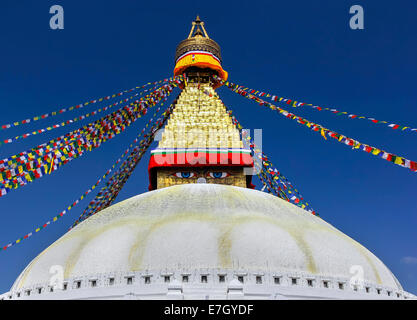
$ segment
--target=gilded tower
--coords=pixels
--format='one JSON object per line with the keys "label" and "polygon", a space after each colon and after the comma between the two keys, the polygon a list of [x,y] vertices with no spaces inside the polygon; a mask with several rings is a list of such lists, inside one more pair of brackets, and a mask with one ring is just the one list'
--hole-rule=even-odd
{"label": "gilded tower", "polygon": [[253,162],[250,149],[244,147],[238,130],[234,125],[224,105],[215,90],[220,84],[213,79],[213,74],[226,81],[228,74],[222,67],[220,46],[209,37],[202,21],[197,17],[192,25],[188,38],[180,42],[176,49],[174,75],[184,75],[186,80],[181,93],[175,102],[175,106],[159,141],[157,149],[152,150],[149,166],[150,182],[150,190],[157,189],[179,184],[194,183],[211,183],[232,185],[242,187],[254,187],[251,183],[251,175],[246,175],[245,167],[253,167]]}

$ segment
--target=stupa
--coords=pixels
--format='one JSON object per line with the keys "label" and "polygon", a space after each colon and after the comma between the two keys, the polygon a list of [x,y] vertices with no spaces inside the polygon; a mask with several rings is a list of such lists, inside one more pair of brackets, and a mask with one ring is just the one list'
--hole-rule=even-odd
{"label": "stupa", "polygon": [[[174,74],[185,74],[187,79],[156,149],[152,150],[149,166],[149,191],[112,205],[84,221],[68,232],[42,252],[24,269],[8,293],[2,295],[2,299],[407,299],[415,297],[406,292],[391,271],[369,250],[322,219],[282,199],[254,189],[250,172],[254,165],[250,149],[246,148],[215,90],[220,84],[214,81],[212,74],[226,80],[229,74],[223,69],[219,45],[209,37],[201,20],[197,17],[187,38],[177,46]],[[59,286],[54,280],[61,277]]]}

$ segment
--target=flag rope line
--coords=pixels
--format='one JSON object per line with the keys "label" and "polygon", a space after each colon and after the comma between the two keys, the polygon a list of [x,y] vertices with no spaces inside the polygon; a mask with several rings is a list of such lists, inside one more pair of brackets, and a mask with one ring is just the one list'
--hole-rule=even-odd
{"label": "flag rope line", "polygon": [[18,126],[23,124],[27,124],[36,121],[48,118],[49,117],[56,116],[66,112],[75,110],[80,109],[88,105],[107,100],[117,97],[136,90],[140,90],[150,85],[155,85],[163,82],[167,82],[168,80],[167,78],[165,79],[153,82],[149,82],[144,85],[135,87],[128,90],[125,90],[114,94],[89,101],[67,108],[63,108],[59,110],[48,113],[23,120],[14,122],[8,124],[0,125],[0,130],[3,130]]}
{"label": "flag rope line", "polygon": [[[59,168],[62,165],[82,155],[87,151],[97,148],[104,142],[112,138],[122,132],[144,114],[145,114],[148,107],[156,104],[162,99],[166,99],[175,85],[173,82],[172,87],[168,85],[156,93],[155,99],[149,99],[137,106],[120,111],[120,109],[105,117],[94,122],[96,126],[88,128],[86,133],[87,137],[77,137],[77,140],[71,143],[67,142],[67,145],[45,155],[41,155],[29,159],[25,157],[19,157],[19,162],[14,161],[14,167],[10,169],[7,162],[6,167],[0,160],[0,196],[7,194],[10,190],[15,189],[47,174],[48,174],[47,168],[55,154],[54,166],[52,172]],[[108,119],[107,123],[103,123],[103,119]]]}
{"label": "flag rope line", "polygon": [[[19,153],[19,154],[0,160],[0,171],[2,171],[3,164],[11,161],[15,161],[21,157],[25,157],[28,154],[30,158],[32,153],[48,153],[53,151],[65,143],[65,145],[79,137],[79,134],[76,133],[82,130],[87,130],[89,126],[91,126],[98,121],[96,121],[71,132],[49,141],[49,142],[41,144],[36,147]],[[125,106],[127,107],[152,99],[152,94],[159,90],[161,87],[141,98],[138,103],[135,102]],[[179,84],[182,82],[178,80],[183,77],[177,77],[169,81],[169,85],[175,84]],[[117,110],[119,111],[123,109],[122,107]],[[68,136],[72,139],[67,140]],[[65,140],[64,142],[61,140]]]}
{"label": "flag rope line", "polygon": [[[86,219],[111,205],[124,185],[131,175],[144,154],[147,150],[153,141],[155,133],[165,124],[169,116],[172,112],[175,102],[168,107],[162,115],[149,130],[150,133],[144,135],[144,137],[132,151],[128,158],[121,164],[118,170],[114,172],[105,185],[85,209],[78,219],[74,222],[70,229],[71,229]],[[143,129],[141,135],[156,115],[156,112],[152,118]]]}
{"label": "flag rope line", "polygon": [[[266,155],[256,146],[252,138],[251,138],[246,130],[242,130],[243,128],[230,109],[223,103],[223,105],[226,109],[233,123],[241,133],[242,139],[245,143],[249,147],[262,163],[262,167],[259,167],[260,173],[257,174],[261,181],[272,194],[274,191],[277,196],[301,208],[314,215],[318,215],[304,199],[295,187],[291,183],[288,179],[279,172],[268,159]],[[214,96],[209,92],[198,87],[201,91],[210,97]],[[257,166],[258,164],[255,160],[254,165]],[[270,184],[269,186],[266,182]]]}
{"label": "flag rope line", "polygon": [[[127,126],[129,126],[144,114],[146,113],[146,108],[142,107],[138,108],[136,107],[131,110],[122,111],[122,116],[118,113],[119,119],[119,125],[115,125],[116,129],[109,132],[105,130],[101,130],[104,134],[97,138],[90,140],[81,138],[67,146],[59,148],[60,149],[43,156],[39,157],[33,161],[17,167],[17,174],[15,169],[5,171],[0,173],[6,176],[7,180],[0,181],[3,185],[0,184],[0,195],[3,196],[11,190],[25,185],[30,182],[47,174],[48,163],[52,162],[52,159],[55,155],[54,166],[52,172],[59,168],[62,165],[78,157],[83,155],[86,151],[90,151],[94,148],[98,148],[102,143],[112,138],[116,135],[124,131]],[[153,105],[160,100],[168,95],[164,94],[159,97],[158,101],[153,101]],[[13,172],[14,176],[10,177]]]}
{"label": "flag rope line", "polygon": [[[365,119],[370,121],[375,124],[385,124],[392,129],[396,130],[416,132],[417,134],[417,128],[412,128],[408,126],[404,126],[393,123],[387,122],[388,121],[377,120],[374,118],[357,115],[331,108],[322,107],[308,103],[301,102],[271,94],[260,91],[246,87],[237,85],[231,82],[228,82],[238,90],[242,90],[247,92],[255,96],[269,98],[273,101],[278,102],[285,103],[290,106],[295,107],[308,106],[318,111],[328,111],[337,116],[343,115],[348,117],[350,119]],[[220,78],[215,77],[215,79],[219,81]]]}
{"label": "flag rope line", "polygon": [[242,89],[240,87],[225,81],[219,80],[227,86],[232,91],[242,96],[263,106],[269,107],[271,110],[275,110],[281,115],[292,120],[294,120],[303,125],[316,132],[320,132],[323,138],[327,140],[326,135],[335,139],[339,142],[352,147],[352,149],[359,149],[365,152],[372,154],[402,167],[409,169],[413,172],[417,172],[417,162],[405,158],[368,145],[328,129],[320,125],[298,116],[281,108],[263,100],[258,97],[253,95]]}
{"label": "flag rope line", "polygon": [[268,159],[266,155],[257,147],[253,140],[243,128],[234,115],[233,115],[231,110],[229,110],[229,114],[231,117],[233,122],[237,127],[242,134],[242,139],[245,140],[246,144],[249,145],[253,152],[262,163],[261,171],[258,175],[259,179],[262,174],[270,186],[273,192],[279,197],[313,214],[314,215],[318,215],[311,207],[308,202],[305,202],[303,196],[299,192],[286,177],[281,174],[273,165]]}
{"label": "flag rope line", "polygon": [[[139,135],[135,139],[112,166],[106,172],[103,176],[99,178],[97,182],[94,184],[75,201],[69,206],[58,214],[42,225],[31,232],[20,238],[4,246],[0,247],[0,252],[5,250],[14,245],[19,243],[28,238],[47,227],[52,223],[55,222],[66,214],[74,207],[77,205],[90,193],[107,177],[120,162],[129,152],[133,145],[138,141],[140,137],[144,132],[145,128],[143,128]],[[154,114],[153,117],[159,112],[160,108],[159,106],[157,110]]]}
{"label": "flag rope line", "polygon": [[[119,168],[107,182],[106,184],[99,192],[96,196],[88,205],[80,216],[74,223],[71,228],[81,222],[86,214],[87,211],[91,209],[95,209],[97,206],[97,199],[100,199],[100,197],[103,193],[109,187],[111,182],[114,180],[114,176],[117,175],[120,170],[122,170],[126,167],[127,163],[127,162],[131,157],[136,152],[138,147],[140,147],[140,145],[139,145],[134,148],[128,158],[123,162]],[[131,147],[136,143],[139,141],[139,137],[141,136],[148,126],[156,116],[160,109],[160,106],[145,126],[140,133],[133,143],[132,142]],[[163,114],[164,116],[165,114],[166,110]]]}
{"label": "flag rope line", "polygon": [[55,124],[50,126],[20,135],[11,138],[7,138],[1,141],[0,142],[0,147],[3,145],[12,143],[18,140],[24,139],[34,135],[38,135],[70,124],[83,120],[91,116],[94,116],[102,112],[104,112],[120,104],[125,103],[134,98],[140,96],[149,91],[155,90],[158,86],[158,85],[154,87],[137,93],[123,100],[118,101],[102,108],[97,109],[89,113],[84,114],[60,123]]}
{"label": "flag rope line", "polygon": [[[45,155],[37,153],[39,157],[37,160],[42,159],[37,164],[33,155],[28,158],[22,156],[17,159],[15,163],[10,163],[15,166],[8,170],[11,166],[0,162],[0,181],[5,185],[16,175],[20,174],[20,176],[24,175],[28,172],[23,169],[30,171],[38,170],[43,166],[48,164],[53,156],[59,153],[60,158],[64,157],[61,161],[66,161],[66,156],[60,153],[62,151],[70,158],[73,156],[71,152],[76,152],[81,153],[86,149],[90,149],[100,146],[102,141],[105,141],[110,138],[123,131],[126,125],[130,125],[134,121],[143,114],[145,110],[143,104],[140,108],[136,107],[132,108],[125,107],[118,110],[107,116],[79,129],[77,133],[68,140],[65,143],[70,146],[61,147],[58,151],[49,152]],[[107,133],[107,136],[99,136],[100,139],[97,144],[97,137],[93,134],[98,132],[103,133]],[[95,144],[91,145],[91,140],[89,140],[89,136],[92,132]],[[76,138],[73,137],[76,136],[78,146],[77,150],[74,142],[69,143]],[[88,138],[82,133],[82,130],[86,131]],[[109,138],[108,133],[109,132],[115,134]],[[18,170],[18,174],[14,171],[12,172],[16,167]],[[38,172],[39,175],[48,173]],[[80,149],[83,145],[85,149]],[[118,126],[115,120],[118,120]],[[110,131],[110,123],[112,126]],[[103,127],[103,125],[107,125],[107,127]],[[104,122],[105,119],[107,123]]]}

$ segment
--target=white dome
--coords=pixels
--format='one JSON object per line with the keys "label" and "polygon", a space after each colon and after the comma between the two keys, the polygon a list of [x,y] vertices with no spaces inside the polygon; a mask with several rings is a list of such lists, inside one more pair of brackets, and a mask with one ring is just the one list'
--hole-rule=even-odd
{"label": "white dome", "polygon": [[[227,283],[240,273],[251,279],[258,275],[271,277],[277,275],[305,279],[314,279],[322,283],[326,278],[337,287],[337,281],[349,284],[351,266],[361,266],[365,282],[369,287],[390,290],[394,293],[403,292],[400,284],[386,266],[373,254],[360,244],[321,219],[277,197],[255,190],[215,184],[184,184],[161,189],[139,195],[116,204],[91,217],[64,235],[35,258],[16,280],[10,292],[14,293],[49,284],[51,265],[62,265],[66,281],[81,279],[104,279],[110,275],[138,275],[153,274],[153,280],[164,275],[170,275],[179,280],[183,274],[206,274],[213,275],[221,270],[229,276]],[[322,284],[317,284],[323,291]],[[274,283],[269,280],[263,282]]]}

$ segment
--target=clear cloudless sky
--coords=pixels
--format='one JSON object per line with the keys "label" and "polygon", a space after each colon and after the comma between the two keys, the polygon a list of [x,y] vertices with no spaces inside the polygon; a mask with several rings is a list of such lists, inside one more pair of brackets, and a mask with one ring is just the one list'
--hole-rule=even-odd
{"label": "clear cloudless sky", "polygon": [[[417,128],[417,47],[416,38],[417,26],[415,1],[349,1],[341,0],[299,1],[76,1],[62,0],[22,1],[2,0],[0,6],[0,124],[12,122],[98,98],[173,75],[175,46],[188,35],[192,20],[199,14],[210,36],[221,45],[224,68],[229,72],[230,80],[243,85],[297,100]],[[299,190],[324,219],[375,253],[394,273],[407,291],[417,293],[417,174],[359,150],[354,150],[331,139],[325,140],[318,134],[299,124],[230,92],[227,88],[219,88],[219,94],[246,129],[263,129],[263,150],[277,167]],[[52,174],[11,192],[0,200],[0,246],[4,245],[30,232],[63,210],[91,186],[117,160],[149,118],[149,114],[115,138],[85,156],[71,162]],[[362,142],[417,161],[417,133],[401,132],[363,120],[354,120],[305,107],[289,110]],[[0,253],[0,292],[7,291],[27,264],[43,250],[65,233],[97,191],[62,218],[27,240]],[[0,158],[7,157],[65,133],[88,121],[79,123],[0,147]],[[142,160],[118,197],[118,202],[148,190],[147,166],[149,155]],[[95,104],[78,111],[0,132],[0,139],[39,129],[98,108]],[[65,30],[50,30],[49,25],[49,7],[55,4],[64,6]],[[362,5],[365,13],[365,30],[349,29],[349,8],[356,4]]]}

